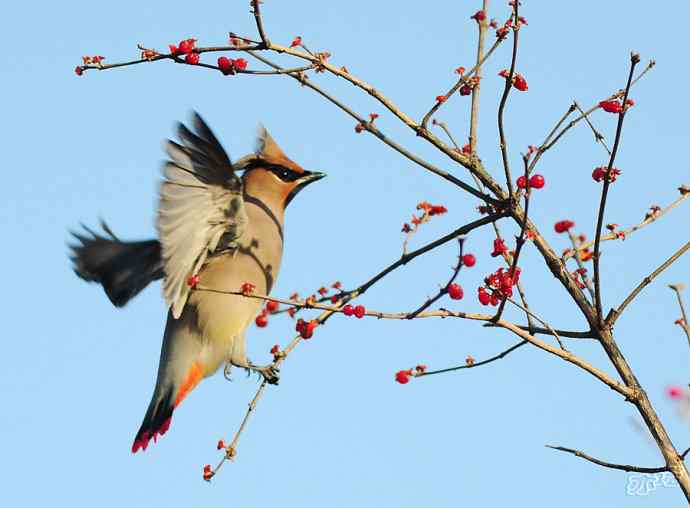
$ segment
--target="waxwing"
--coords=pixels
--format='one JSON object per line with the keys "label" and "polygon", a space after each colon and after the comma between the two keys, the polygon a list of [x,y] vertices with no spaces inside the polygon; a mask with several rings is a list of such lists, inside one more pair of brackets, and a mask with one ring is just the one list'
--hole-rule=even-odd
{"label": "waxwing", "polygon": [[239,290],[245,282],[253,283],[258,293],[269,294],[278,275],[283,249],[283,228],[285,208],[301,189],[326,175],[305,170],[286,156],[264,128],[260,129],[255,153],[242,158],[233,164],[216,137],[198,114],[194,114],[192,131],[182,124],[178,126],[179,143],[168,140],[165,146],[169,159],[164,163],[157,218],[158,240],[120,241],[103,222],[103,235],[86,228],[86,233],[73,233],[79,243],[71,246],[75,273],[82,279],[100,283],[114,306],[122,307],[152,281],[163,278],[163,295],[168,306],[168,313],[154,393],[132,447],[132,452],[147,448],[149,440],[168,431],[174,410],[200,381],[216,372],[221,365],[240,367],[257,372],[273,383],[277,383],[277,372],[270,366],[256,366],[249,361],[245,352],[245,331],[261,310],[262,301],[221,292]]}

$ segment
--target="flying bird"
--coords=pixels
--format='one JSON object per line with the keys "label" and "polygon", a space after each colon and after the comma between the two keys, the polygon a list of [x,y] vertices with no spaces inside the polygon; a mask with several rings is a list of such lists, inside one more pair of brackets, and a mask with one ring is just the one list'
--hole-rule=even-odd
{"label": "flying bird", "polygon": [[132,452],[146,449],[150,441],[168,430],[174,410],[202,379],[213,374],[224,364],[257,372],[271,383],[277,383],[277,371],[270,366],[256,366],[247,359],[245,347],[245,331],[260,311],[263,301],[225,293],[221,291],[238,291],[245,282],[253,284],[260,293],[269,294],[278,275],[283,249],[283,229],[285,209],[299,191],[325,174],[307,171],[287,157],[264,128],[260,129],[255,152],[233,163],[211,130],[198,114],[194,114],[191,130],[181,123],[177,127],[179,142],[168,140],[165,145],[169,159],[165,162],[159,196],[157,222],[158,240],[122,241],[102,222],[103,235],[85,227],[86,233],[73,233],[78,243],[71,246],[74,271],[84,280],[100,283],[114,306],[123,306],[154,280],[163,279],[163,293],[168,309],[156,384],[151,401],[133,443]]}

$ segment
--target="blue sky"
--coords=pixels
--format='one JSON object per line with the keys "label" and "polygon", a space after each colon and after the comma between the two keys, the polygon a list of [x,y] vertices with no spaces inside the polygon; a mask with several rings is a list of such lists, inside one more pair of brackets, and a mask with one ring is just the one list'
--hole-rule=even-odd
{"label": "blue sky", "polygon": [[[489,366],[397,385],[393,373],[421,362],[438,369],[495,354],[516,341],[505,332],[486,330],[475,323],[452,320],[401,322],[335,318],[283,364],[281,385],[267,392],[241,442],[238,459],[209,485],[201,480],[202,466],[216,461],[215,440],[231,438],[258,383],[241,375],[229,384],[220,375],[205,381],[177,410],[170,432],[145,454],[130,455],[130,447],[153,390],[165,312],[157,283],[121,311],[112,307],[100,289],[76,279],[67,259],[68,230],[105,218],[122,238],[152,237],[162,141],[193,108],[203,114],[234,158],[251,151],[256,125],[262,121],[295,162],[330,175],[295,199],[287,214],[285,263],[274,294],[307,293],[338,278],[347,287],[358,285],[401,254],[400,227],[421,199],[447,205],[449,213],[430,222],[412,243],[416,247],[475,217],[476,201],[394,153],[371,136],[353,133],[354,122],[308,90],[283,77],[225,77],[207,71],[162,63],[76,77],[72,71],[82,55],[101,54],[110,62],[134,57],[137,42],[157,48],[194,36],[201,45],[223,44],[228,31],[255,34],[247,1],[206,3],[122,2],[11,3],[0,22],[7,47],[0,57],[4,96],[5,195],[1,202],[5,366],[0,372],[3,499],[7,505],[148,506],[234,504],[246,506],[438,506],[519,504],[574,506],[683,506],[679,491],[661,486],[647,496],[626,496],[628,476],[549,450],[543,444],[569,445],[610,461],[654,466],[662,463],[631,406],[579,370],[528,346]],[[612,189],[606,221],[628,225],[640,221],[649,205],[671,203],[679,183],[690,183],[686,154],[688,105],[682,89],[688,78],[685,49],[673,20],[690,18],[690,4],[675,1],[672,9],[621,1],[523,2],[529,25],[522,33],[518,69],[529,80],[529,93],[512,94],[506,115],[512,165],[528,144],[538,144],[574,98],[589,106],[623,85],[631,48],[659,63],[631,94],[638,103],[627,118],[618,164],[624,174]],[[455,66],[471,67],[476,26],[468,19],[481,2],[434,2],[432,7],[406,2],[264,2],[270,38],[286,44],[299,34],[311,49],[331,51],[333,61],[369,81],[417,119],[453,81]],[[685,256],[647,289],[615,327],[619,343],[680,449],[690,445],[690,429],[664,395],[665,385],[686,383],[690,351],[674,320],[680,315],[667,283],[690,280],[690,257]],[[533,199],[533,218],[558,251],[565,245],[552,231],[553,222],[568,217],[592,237],[599,189],[588,176],[605,158],[585,126],[578,126],[539,164],[548,184]],[[606,244],[602,263],[606,307],[619,303],[638,281],[687,240],[687,205],[623,242]],[[456,252],[450,244],[394,273],[361,300],[369,308],[396,311],[413,309],[447,279]],[[531,305],[555,326],[583,330],[583,322],[532,248],[525,248],[523,275]],[[361,113],[377,112],[380,129],[437,165],[467,179],[463,171],[404,128],[368,96],[323,74],[313,78]],[[501,81],[495,74],[509,63],[507,45],[487,64],[478,154],[497,177],[500,173],[495,114]],[[451,308],[478,312],[474,291],[485,275],[496,269],[489,230],[470,235],[466,245],[478,258],[477,266],[460,274],[468,297]],[[274,342],[286,343],[294,331],[288,319],[273,319],[268,328],[249,330],[250,357],[261,364]],[[468,100],[454,98],[439,115],[462,140],[467,134]],[[613,374],[597,344],[572,342],[570,349]],[[612,141],[615,116],[597,113],[592,120]],[[489,15],[504,18],[508,5],[496,2]]]}

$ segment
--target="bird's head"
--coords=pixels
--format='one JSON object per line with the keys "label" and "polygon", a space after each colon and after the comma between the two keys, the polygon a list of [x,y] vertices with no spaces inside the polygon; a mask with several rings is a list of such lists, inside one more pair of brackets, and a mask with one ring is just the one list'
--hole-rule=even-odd
{"label": "bird's head", "polygon": [[306,170],[287,157],[269,134],[262,126],[259,131],[255,153],[242,158],[236,162],[237,169],[244,170],[243,179],[244,189],[247,194],[254,196],[270,197],[272,201],[282,204],[284,209],[298,193],[309,184],[322,178],[327,175],[323,173]]}

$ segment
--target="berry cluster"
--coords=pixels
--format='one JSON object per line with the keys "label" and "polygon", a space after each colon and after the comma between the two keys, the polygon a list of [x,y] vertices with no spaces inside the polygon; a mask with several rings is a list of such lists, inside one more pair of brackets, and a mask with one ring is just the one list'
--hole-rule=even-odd
{"label": "berry cluster", "polygon": [[528,179],[523,175],[517,178],[516,184],[518,188],[523,189],[531,188],[538,189],[542,189],[545,185],[545,178],[540,174],[534,174]]}
{"label": "berry cluster", "polygon": [[244,71],[247,67],[247,61],[242,58],[236,59],[232,59],[222,56],[217,59],[217,63],[218,67],[222,74],[227,75],[234,75],[238,71]]}
{"label": "berry cluster", "polygon": [[507,272],[504,268],[500,268],[495,272],[485,278],[485,286],[478,287],[478,296],[479,302],[483,305],[489,305],[496,306],[502,299],[512,297],[513,293],[513,288],[519,281],[521,270],[518,266],[514,271],[510,268]]}
{"label": "berry cluster", "polygon": [[366,308],[361,305],[353,306],[347,303],[342,309],[343,314],[346,316],[354,316],[359,319],[363,318],[366,314]]}
{"label": "berry cluster", "polygon": [[300,335],[303,339],[308,339],[312,338],[315,329],[319,324],[318,320],[311,320],[308,322],[300,318],[297,322],[295,328]]}
{"label": "berry cluster", "polygon": [[[512,86],[520,91],[528,91],[528,85],[526,79],[520,73],[515,73],[512,79]],[[500,77],[509,78],[510,74],[507,69],[503,69],[498,74]]]}

